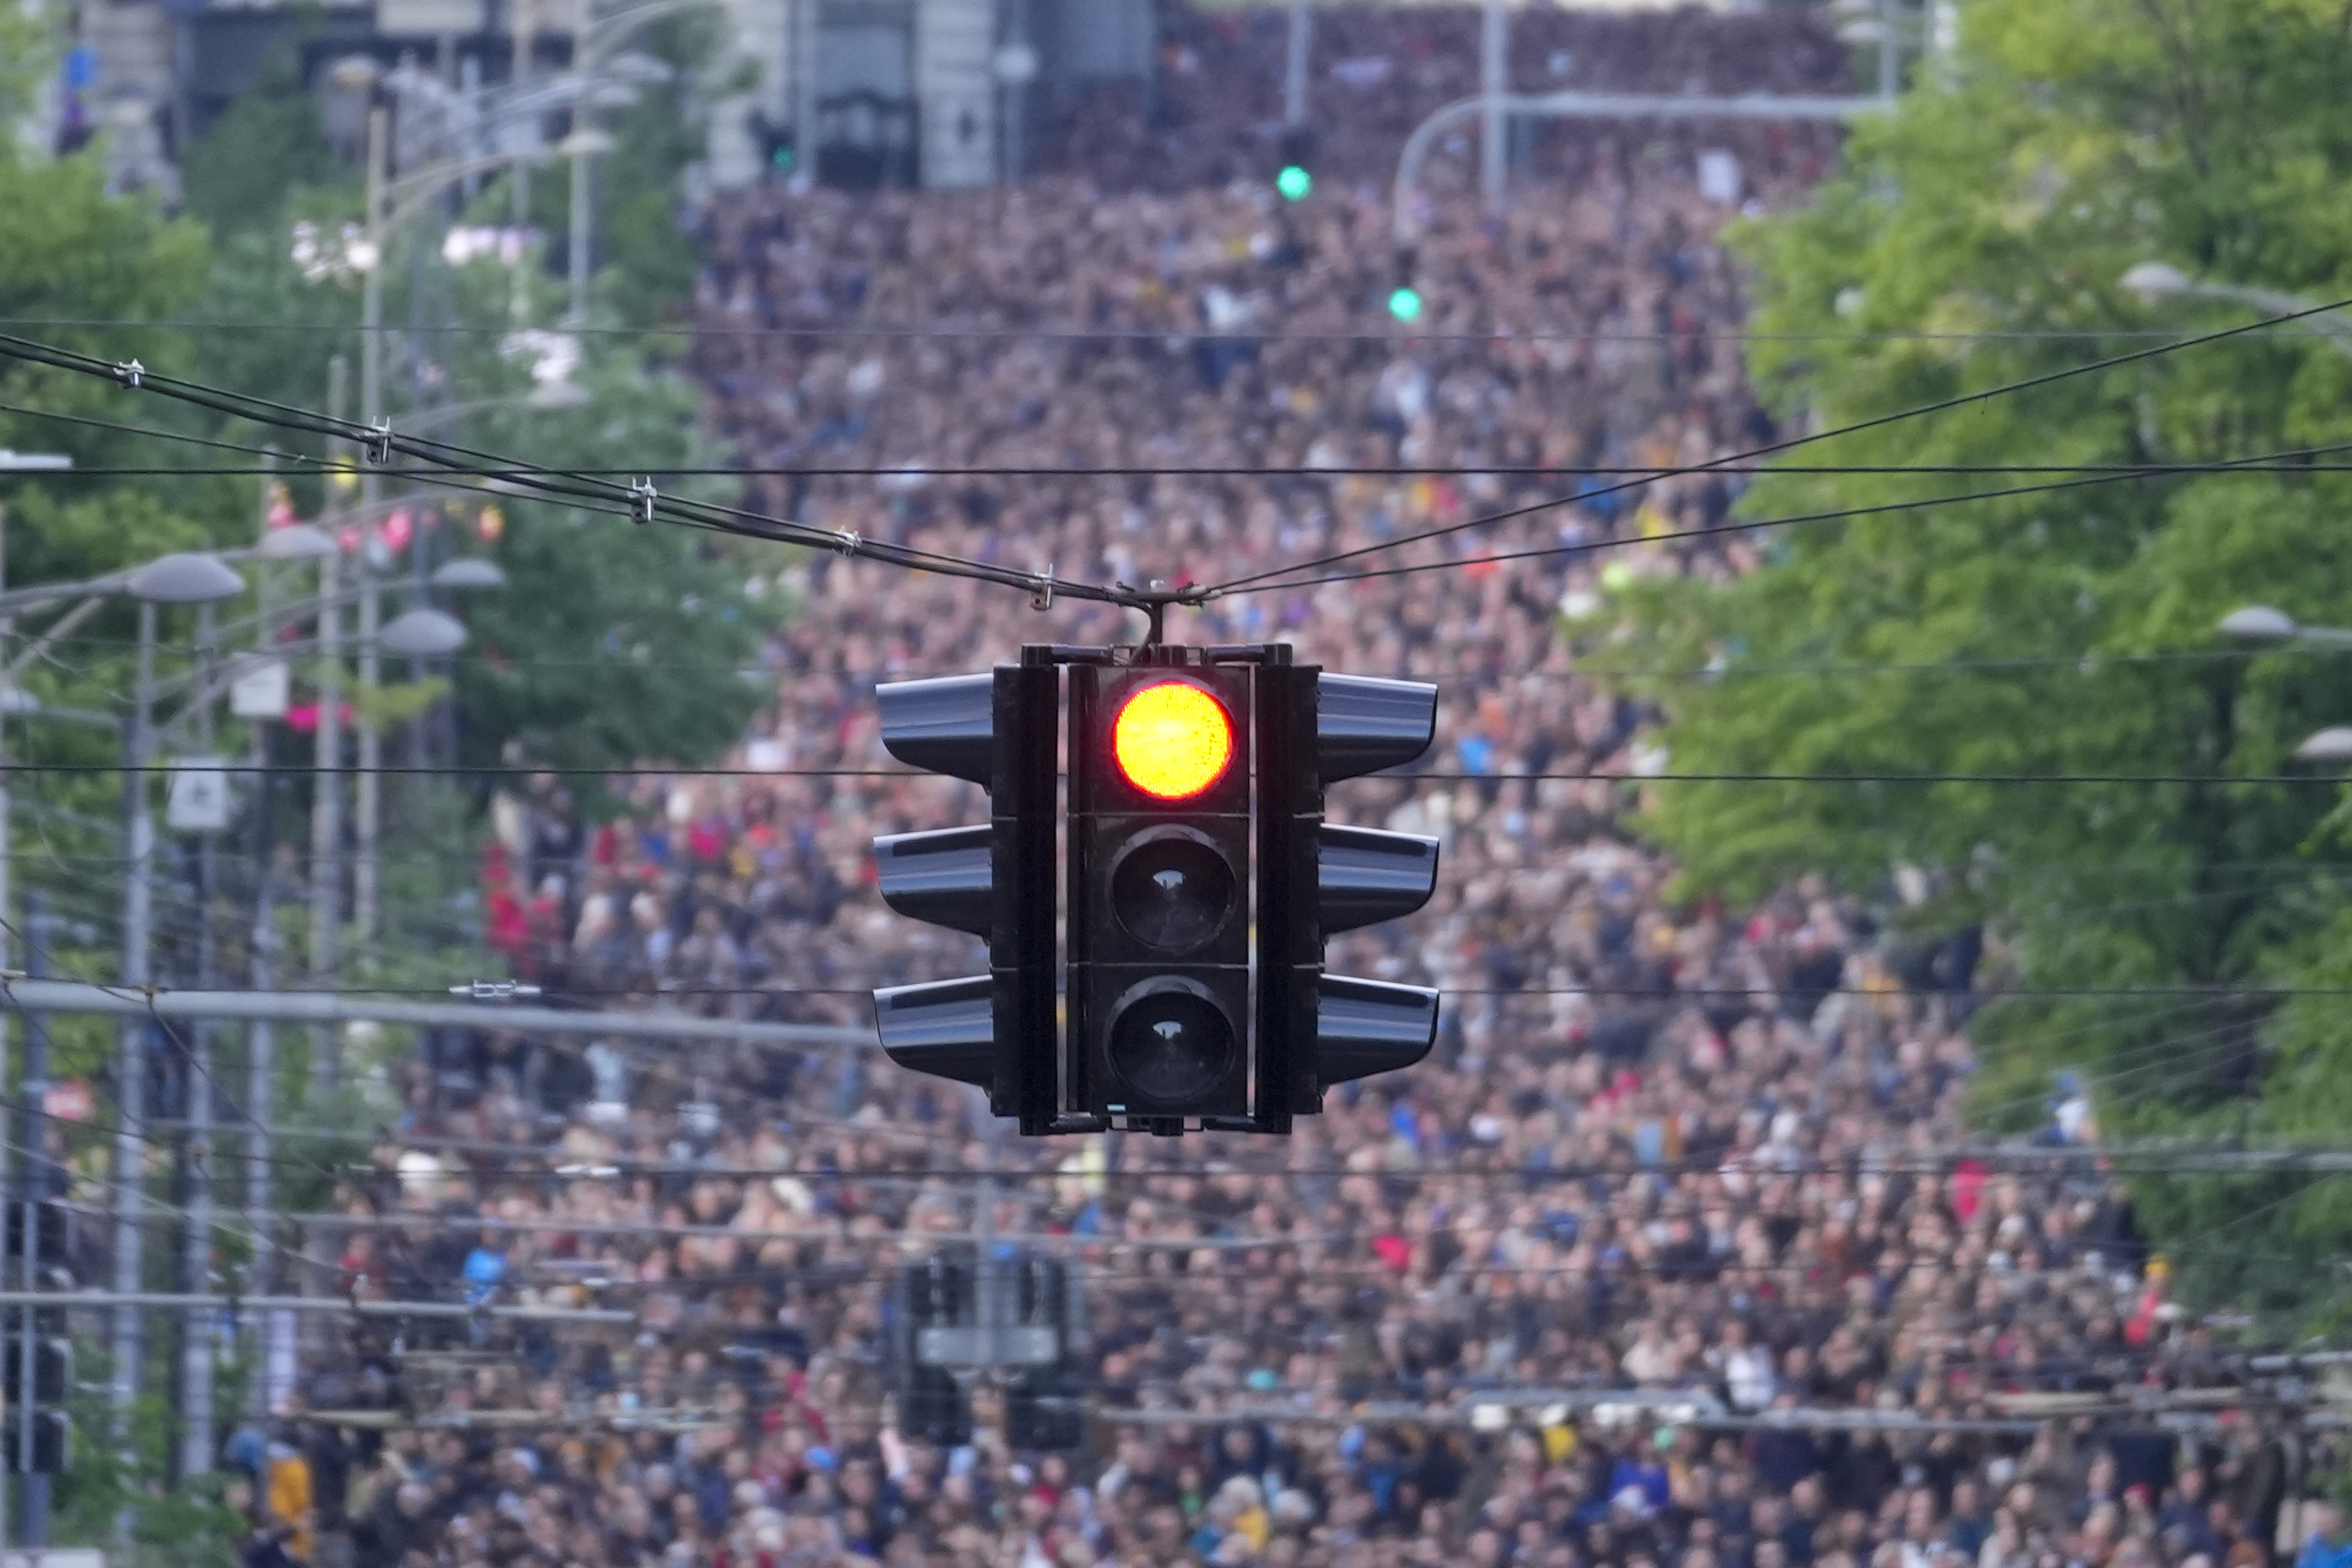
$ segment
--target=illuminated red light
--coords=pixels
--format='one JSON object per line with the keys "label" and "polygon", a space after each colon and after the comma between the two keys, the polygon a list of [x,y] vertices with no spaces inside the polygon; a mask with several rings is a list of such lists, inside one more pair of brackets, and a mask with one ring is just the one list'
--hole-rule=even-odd
{"label": "illuminated red light", "polygon": [[1200,688],[1180,680],[1163,680],[1139,688],[1122,703],[1113,724],[1113,755],[1122,775],[1139,790],[1160,800],[1179,801],[1195,796],[1214,784],[1229,766],[1234,752],[1234,725],[1221,702]]}

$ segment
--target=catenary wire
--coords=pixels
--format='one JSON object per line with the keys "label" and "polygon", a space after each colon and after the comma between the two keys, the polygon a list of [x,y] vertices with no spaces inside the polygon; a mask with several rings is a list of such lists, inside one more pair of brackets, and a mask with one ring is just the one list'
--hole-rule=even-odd
{"label": "catenary wire", "polygon": [[[946,323],[880,323],[859,325],[720,326],[697,324],[564,326],[564,336],[615,337],[858,337],[1159,342],[1198,339],[1317,342],[1408,341],[1435,343],[1589,342],[1660,343],[1706,342],[1939,342],[2175,340],[2186,336],[2176,329],[2111,327],[1992,329],[1972,332],[1882,330],[1759,333],[1738,328],[1640,332],[1615,330],[1545,332],[1504,329],[1451,333],[1416,331],[1392,326],[1350,331],[1208,329],[1196,326],[995,326]],[[60,316],[0,317],[0,325],[187,331],[309,333],[354,336],[369,330],[362,324],[273,320],[249,321]],[[377,332],[407,336],[510,336],[512,326],[446,322],[436,324],[381,324]]]}
{"label": "catenary wire", "polygon": [[[2133,479],[2191,474],[2218,475],[2240,472],[2322,472],[2297,460],[2352,450],[2352,443],[2200,464],[2069,465],[1962,465],[1910,469],[1886,466],[1827,467],[1780,470],[1791,473],[1989,473],[2065,472],[2081,475],[2071,479],[1984,491],[1899,500],[1780,517],[1734,521],[1645,536],[1624,535],[1525,549],[1374,569],[1252,586],[1231,586],[1218,592],[1282,592],[1332,583],[1417,574],[1421,572],[1569,555],[1750,532],[1801,523],[1857,517],[2060,491]],[[501,496],[508,494],[505,485],[559,472],[526,466],[464,470],[485,483],[466,484],[450,476],[450,466],[388,472],[425,478],[430,483],[459,491]],[[1356,555],[1405,545],[1470,527],[1500,522],[1633,487],[1644,480],[1626,482],[1582,496],[1553,498],[1401,539],[1367,547],[1344,554]],[[1012,473],[1115,475],[1157,472],[1245,473],[1240,470],[1004,470]],[[1699,472],[1688,467],[1607,470],[1565,468],[1540,472],[1640,474],[1652,478]],[[125,474],[203,473],[276,474],[283,471],[273,468],[245,470],[127,469]],[[806,470],[710,469],[706,470],[660,470],[666,476],[683,472],[730,473],[747,476],[758,473],[807,474]],[[628,515],[625,507],[589,505],[573,493],[570,504],[608,515]],[[643,472],[636,469],[569,469],[559,471],[565,477]],[[1708,472],[1776,472],[1736,467],[1732,457],[1699,466]],[[744,508],[716,508],[745,523],[775,521]],[[109,428],[176,440],[176,433],[109,423]],[[742,530],[690,517],[678,519],[718,528],[721,532],[738,532]],[[1395,475],[1424,471],[1390,469],[1375,471]],[[39,412],[0,403],[0,411]],[[922,471],[943,477],[956,471],[943,469]],[[325,459],[299,458],[303,461],[326,465]],[[863,471],[904,474],[909,469]],[[85,476],[102,474],[104,470],[83,470]],[[1290,470],[1261,470],[1265,473],[1295,474]],[[204,444],[220,446],[232,444],[210,440]],[[349,471],[326,466],[321,471],[330,473]],[[808,543],[804,539],[787,539],[783,542]],[[716,507],[714,503],[692,503],[697,506]],[[2341,465],[2341,471],[2352,471],[2352,465]]]}
{"label": "catenary wire", "polygon": [[[1975,404],[2187,348],[2219,342],[2337,310],[2352,303],[2350,297],[2240,325],[2041,374],[1773,443],[1681,468],[1680,475],[1704,474],[1726,464],[1752,461],[1770,454]],[[1389,550],[1475,528],[1545,507],[1536,507],[1474,518],[1407,536],[1256,572],[1211,586],[1213,592],[1233,592],[1239,588],[1345,562],[1368,554]],[[1606,488],[1591,495],[1563,497],[1545,506],[1567,505],[1613,492]],[[1613,489],[1631,487],[1622,483]]]}
{"label": "catenary wire", "polygon": [[[651,473],[667,477],[760,477],[903,479],[1003,478],[1082,479],[1185,477],[1311,480],[1351,477],[1390,478],[1489,476],[1672,478],[1689,471],[1671,466],[1592,466],[1577,464],[1276,465],[937,465],[914,462],[868,466],[813,466],[791,464],[679,464],[564,467],[561,473],[580,477],[630,477]],[[2141,477],[2229,473],[2307,475],[2352,473],[2352,464],[2297,462],[2288,453],[2250,459],[2136,464],[2078,463],[1769,465],[1764,464],[1727,465],[1708,472],[1738,475],[1811,476],[2002,475],[2024,474],[2076,474]],[[96,477],[323,477],[357,472],[343,460],[291,454],[278,466],[82,465],[33,475],[43,484]],[[450,468],[378,466],[371,470],[383,477],[438,480]],[[111,421],[75,421],[160,439],[194,440],[198,438]],[[535,470],[474,470],[482,478],[530,477]],[[0,403],[0,412],[65,418],[16,405]],[[247,453],[255,447],[207,440],[201,443]]]}
{"label": "catenary wire", "polygon": [[[1287,592],[1328,584],[1407,576],[1425,572],[1596,552],[1602,549],[1710,539],[1815,522],[1843,520],[2060,492],[2160,475],[2155,471],[2128,470],[1982,491],[1909,498],[1773,517],[1730,520],[1706,526],[1640,536],[1618,535],[1605,539],[1332,573],[1218,590],[1219,595]],[[1555,498],[1473,521],[1498,522],[1550,509],[1565,503]],[[1390,549],[1437,537],[1432,532],[1367,549]],[[2198,469],[2208,474],[2229,473],[2236,465],[2226,462]],[[2352,449],[2352,442],[2311,450],[2330,453]]]}
{"label": "catenary wire", "polygon": [[[1819,773],[1663,772],[1620,774],[1531,770],[1491,772],[1443,771],[1374,773],[1339,783],[1463,783],[1491,784],[1539,782],[1592,782],[1637,787],[1664,783],[1751,783],[1781,784],[2190,785],[2229,786],[2344,784],[2342,776],[2325,773]],[[849,778],[966,783],[940,774],[910,769],[695,767],[658,765],[508,764],[342,766],[334,773],[437,777],[509,776]],[[168,774],[174,763],[7,762],[0,763],[0,773],[17,774],[118,775],[127,773]],[[320,771],[308,765],[230,763],[218,771],[239,776],[311,775]]]}
{"label": "catenary wire", "polygon": [[866,540],[855,533],[820,529],[743,508],[660,496],[652,487],[577,483],[566,473],[465,448],[398,434],[388,421],[373,428],[273,401],[147,371],[135,361],[112,362],[16,337],[0,336],[0,356],[69,371],[253,422],[347,441],[388,455],[394,451],[448,470],[472,474],[486,468],[510,475],[500,483],[575,504],[594,503],[646,521],[659,519],[876,560],[908,569],[1107,603],[1129,603],[1131,593],[882,540]]}

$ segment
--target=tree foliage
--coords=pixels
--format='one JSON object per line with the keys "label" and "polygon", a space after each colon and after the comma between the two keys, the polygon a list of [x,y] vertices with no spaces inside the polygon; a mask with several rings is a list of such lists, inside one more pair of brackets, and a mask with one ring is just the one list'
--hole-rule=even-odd
{"label": "tree foliage", "polygon": [[[2037,987],[2203,987],[2187,998],[2019,997],[1985,1018],[1981,1109],[2005,1124],[2039,1114],[2053,1067],[2084,1072],[2110,1132],[2316,1130],[2311,1107],[2352,1094],[2337,1046],[2269,994],[2337,952],[2352,858],[2333,821],[2333,783],[2272,783],[2314,728],[2352,719],[2338,662],[2300,651],[2250,657],[2216,635],[2228,610],[2266,602],[2315,624],[2352,618],[2352,565],[2336,543],[2351,492],[2337,446],[2352,440],[2352,362],[2326,335],[2284,328],[2187,348],[1802,448],[1742,497],[1745,523],[1973,494],[1984,498],[1757,529],[1763,564],[1731,581],[1650,580],[1628,591],[1617,637],[1592,656],[1659,705],[1675,773],[2170,775],[2200,783],[1662,784],[1651,827],[1680,856],[1686,888],[1752,893],[1797,871],[1826,868],[1854,890],[1886,894],[1895,867],[1916,868],[1934,895],[1902,916],[1917,937],[1984,922],[2011,975]],[[2291,0],[1983,0],[1967,7],[1951,79],[1855,130],[1844,169],[1803,209],[1753,223],[1739,239],[1756,276],[1751,369],[1785,427],[1824,430],[2151,347],[2150,333],[2197,333],[2258,318],[2257,310],[2178,296],[2142,303],[2119,286],[2128,268],[2157,259],[2194,277],[2336,299],[2352,293],[2351,210],[2328,197],[2352,171],[2352,128],[2331,108],[2352,59],[2340,15]],[[2146,1180],[2138,1194],[2193,1277],[2240,1282],[2261,1247],[2352,1244],[2352,1206],[2323,1190],[2230,1229],[2245,1185]],[[1824,465],[2214,464],[2298,453],[2257,474],[1805,474]],[[2307,1270],[2266,1298],[2296,1312],[2312,1306]]]}

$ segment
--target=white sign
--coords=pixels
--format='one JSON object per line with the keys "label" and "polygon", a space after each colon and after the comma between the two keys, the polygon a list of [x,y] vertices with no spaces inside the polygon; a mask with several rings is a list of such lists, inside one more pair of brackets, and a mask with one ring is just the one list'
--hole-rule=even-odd
{"label": "white sign", "polygon": [[378,0],[376,10],[377,31],[380,34],[422,37],[466,37],[484,31],[486,8],[482,0]]}
{"label": "white sign", "polygon": [[40,1568],[105,1568],[105,1556],[99,1549],[80,1547],[45,1547],[37,1549],[0,1550],[0,1568],[32,1568],[36,1563]]}
{"label": "white sign", "polygon": [[243,666],[230,686],[230,708],[236,717],[251,719],[283,720],[290,704],[290,667],[283,659],[260,659]]}
{"label": "white sign", "polygon": [[993,64],[995,76],[999,81],[1010,86],[1023,86],[1035,80],[1039,72],[1040,61],[1038,51],[1031,45],[1017,42],[1004,45],[997,51]]}
{"label": "white sign", "polygon": [[1718,205],[1736,205],[1741,197],[1741,175],[1737,156],[1726,150],[1704,150],[1697,155],[1697,180],[1702,198]]}
{"label": "white sign", "polygon": [[230,818],[229,780],[224,760],[216,756],[176,759],[170,766],[166,822],[171,830],[186,832],[214,832],[227,828]]}

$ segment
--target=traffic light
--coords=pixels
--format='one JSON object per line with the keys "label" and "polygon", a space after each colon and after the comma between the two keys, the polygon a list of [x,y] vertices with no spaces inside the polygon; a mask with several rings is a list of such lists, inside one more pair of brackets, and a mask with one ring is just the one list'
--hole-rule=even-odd
{"label": "traffic light", "polygon": [[[0,1310],[6,1329],[0,1339],[0,1467],[12,1473],[52,1475],[64,1470],[71,1453],[70,1424],[63,1406],[72,1386],[72,1350],[61,1308],[22,1306]],[[12,1200],[6,1202],[0,1274],[11,1287],[70,1285],[69,1215],[54,1201]]]}
{"label": "traffic light", "polygon": [[[1326,785],[1417,759],[1434,738],[1435,687],[1334,675],[1295,662],[1288,645],[1204,648],[1157,645],[1116,648],[1025,647],[1020,664],[980,675],[887,685],[879,689],[884,746],[913,766],[987,784],[992,805],[989,825],[892,836],[875,841],[880,892],[900,912],[986,938],[990,974],[876,992],[881,1042],[899,1065],[987,1087],[996,1115],[1018,1117],[1023,1134],[1112,1130],[1289,1132],[1294,1116],[1320,1113],[1326,1087],[1417,1062],[1434,1041],[1438,1003],[1435,991],[1322,974],[1327,936],[1417,911],[1435,891],[1436,840],[1323,823]],[[1063,666],[1067,667],[1067,812],[1057,817],[1054,742]],[[1062,899],[1055,899],[1056,827],[1064,827]]]}
{"label": "traffic light", "polygon": [[45,1284],[71,1284],[70,1275],[65,1273],[69,1243],[69,1215],[58,1202],[12,1199],[5,1202],[5,1249],[6,1274],[11,1285],[25,1281],[25,1232],[29,1217],[36,1239],[33,1276]]}
{"label": "traffic light", "polygon": [[1386,298],[1387,310],[1399,324],[1410,325],[1418,320],[1425,309],[1425,301],[1417,285],[1417,253],[1412,246],[1400,246],[1397,251],[1393,267],[1393,285]]}
{"label": "traffic light", "polygon": [[1059,677],[1048,648],[1024,650],[1023,662],[986,674],[886,684],[877,688],[882,740],[892,754],[914,766],[977,783],[989,791],[990,821],[984,826],[893,835],[875,840],[879,889],[885,902],[899,912],[978,936],[989,944],[989,975],[876,991],[878,1032],[887,1055],[901,1066],[987,1089],[994,1115],[1017,1117],[1023,1135],[1044,1134],[1054,1120],[1056,1073],[1054,862]]}
{"label": "traffic light", "polygon": [[1054,1360],[1015,1374],[1006,1385],[1005,1426],[1008,1445],[1016,1450],[1068,1451],[1084,1446],[1085,1424],[1083,1297],[1077,1277],[1061,1259],[1027,1253],[1008,1264],[1009,1314],[1018,1325],[1049,1328],[1053,1336]]}
{"label": "traffic light", "polygon": [[1310,170],[1317,145],[1316,133],[1307,127],[1294,126],[1284,131],[1280,147],[1281,165],[1275,183],[1278,193],[1286,199],[1294,202],[1301,200],[1311,193],[1313,181]]}
{"label": "traffic light", "polygon": [[1070,673],[1068,996],[1072,1099],[1082,1112],[1157,1133],[1181,1132],[1182,1121],[1243,1120],[1250,1111],[1252,826],[1255,743],[1252,667],[1208,664],[1198,650],[1160,645],[1137,649],[1138,662],[1125,667],[1074,665]]}
{"label": "traffic light", "polygon": [[1008,1446],[1017,1451],[1074,1451],[1085,1445],[1085,1409],[1083,1377],[1074,1366],[1057,1365],[1020,1373],[1008,1383],[1005,1397],[1005,1431]]}
{"label": "traffic light", "polygon": [[1294,1115],[1320,1114],[1324,1091],[1331,1085],[1410,1066],[1425,1057],[1435,1040],[1439,997],[1433,989],[1324,974],[1323,944],[1331,935],[1415,912],[1434,894],[1439,847],[1432,837],[1326,823],[1323,795],[1329,784],[1408,763],[1425,753],[1434,738],[1437,688],[1425,683],[1335,675],[1310,667],[1272,664],[1260,669],[1261,726],[1270,739],[1259,807],[1261,887],[1257,907],[1260,995],[1257,1130],[1287,1133]]}
{"label": "traffic light", "polygon": [[797,165],[796,136],[792,127],[771,123],[763,112],[754,112],[751,117],[750,127],[764,165],[778,177],[788,177]]}
{"label": "traffic light", "polygon": [[1329,675],[1277,646],[1248,651],[1145,647],[1129,666],[1072,667],[1068,1070],[1075,1108],[1115,1125],[1168,1135],[1184,1128],[1288,1133],[1295,1115],[1320,1113],[1324,1087],[1417,1062],[1434,1041],[1438,995],[1428,989],[1322,976],[1322,944],[1327,935],[1415,912],[1435,891],[1435,839],[1323,824],[1324,785],[1417,759],[1434,736],[1436,688],[1423,684]]}
{"label": "traffic light", "polygon": [[976,1273],[969,1254],[951,1249],[901,1266],[893,1279],[887,1311],[888,1372],[901,1435],[942,1447],[959,1447],[970,1443],[973,1428],[969,1400],[951,1371],[925,1360],[919,1351],[924,1330],[968,1323],[974,1313]]}

